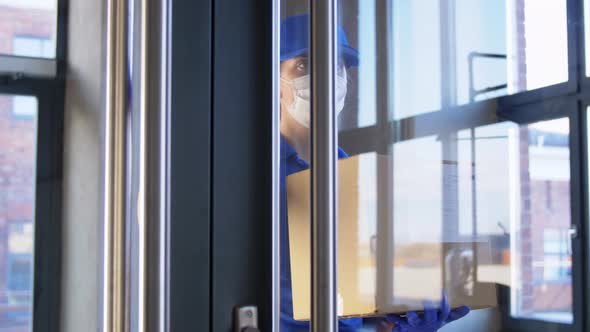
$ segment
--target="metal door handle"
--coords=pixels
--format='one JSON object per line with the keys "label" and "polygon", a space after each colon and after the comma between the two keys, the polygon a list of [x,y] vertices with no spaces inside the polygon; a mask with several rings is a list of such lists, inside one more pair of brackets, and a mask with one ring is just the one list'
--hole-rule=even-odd
{"label": "metal door handle", "polygon": [[235,332],[261,332],[258,328],[258,314],[256,306],[243,306],[235,308]]}

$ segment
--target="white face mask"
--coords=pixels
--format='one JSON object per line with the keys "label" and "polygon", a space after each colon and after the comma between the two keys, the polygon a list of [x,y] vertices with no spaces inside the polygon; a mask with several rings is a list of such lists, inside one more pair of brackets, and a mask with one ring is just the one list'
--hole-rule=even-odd
{"label": "white face mask", "polygon": [[[293,80],[280,79],[292,87],[294,95],[294,100],[292,104],[287,107],[287,110],[292,117],[300,124],[306,128],[310,128],[310,75],[306,75]],[[344,108],[345,99],[347,91],[347,77],[346,70],[342,70],[342,74],[337,75],[336,84],[336,118]]]}

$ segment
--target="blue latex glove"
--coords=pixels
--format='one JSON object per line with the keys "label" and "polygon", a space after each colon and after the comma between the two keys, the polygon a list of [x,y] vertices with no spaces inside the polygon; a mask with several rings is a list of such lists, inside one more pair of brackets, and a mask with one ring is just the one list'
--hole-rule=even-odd
{"label": "blue latex glove", "polygon": [[463,306],[451,310],[448,301],[446,294],[443,292],[440,309],[436,308],[433,302],[428,301],[424,303],[424,313],[420,315],[415,312],[408,312],[404,318],[397,315],[389,315],[385,317],[387,321],[395,324],[391,332],[433,332],[437,331],[443,326],[451,322],[461,318],[468,314],[471,308]]}

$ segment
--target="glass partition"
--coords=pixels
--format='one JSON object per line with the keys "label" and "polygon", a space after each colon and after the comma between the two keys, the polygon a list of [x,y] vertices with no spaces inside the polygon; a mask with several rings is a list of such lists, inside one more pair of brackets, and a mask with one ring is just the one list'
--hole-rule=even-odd
{"label": "glass partition", "polygon": [[[568,329],[574,322],[571,228],[569,117],[539,122],[533,117],[513,123],[498,113],[498,105],[481,101],[568,82],[567,8],[565,0],[547,1],[526,0],[480,1],[401,0],[397,1],[338,1],[338,23],[335,110],[338,122],[337,223],[337,297],[340,330],[374,331],[406,323],[408,311],[422,311],[428,304],[440,308],[446,301],[459,319],[441,330],[445,331],[466,330],[491,332],[511,328],[514,320],[525,319]],[[281,157],[283,196],[282,271],[281,328],[288,330],[290,325],[308,329],[310,298],[310,236],[309,105],[308,60],[314,56],[305,50],[298,53],[291,49],[298,42],[297,35],[309,27],[307,22],[297,28],[281,28]],[[307,1],[282,1],[282,20],[285,25],[308,15]],[[289,67],[302,75],[290,78]]]}
{"label": "glass partition", "polygon": [[0,95],[0,235],[0,304],[0,330],[19,332],[32,331],[33,311],[34,243],[35,215],[36,159],[37,125],[37,101],[35,97],[16,95]]}

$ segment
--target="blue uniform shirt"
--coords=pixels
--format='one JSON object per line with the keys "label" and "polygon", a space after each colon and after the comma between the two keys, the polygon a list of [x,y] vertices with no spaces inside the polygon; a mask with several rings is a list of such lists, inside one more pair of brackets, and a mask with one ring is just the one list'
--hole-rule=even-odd
{"label": "blue uniform shirt", "polygon": [[[288,230],[287,213],[286,178],[289,175],[309,168],[309,164],[300,158],[295,150],[281,136],[281,143],[280,184],[281,188],[280,192],[281,198],[280,204],[281,208],[280,214],[281,222],[280,256],[281,264],[281,316],[280,327],[282,332],[309,331],[309,321],[297,321],[293,319],[291,279]],[[352,318],[348,319],[339,319],[339,331],[344,332],[351,332],[362,326],[363,319],[359,318]],[[339,148],[338,151],[338,159],[347,157],[345,152]]]}

